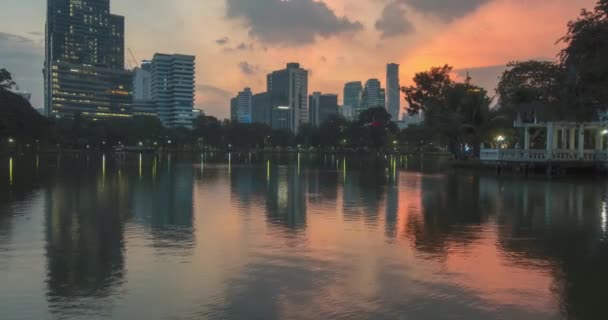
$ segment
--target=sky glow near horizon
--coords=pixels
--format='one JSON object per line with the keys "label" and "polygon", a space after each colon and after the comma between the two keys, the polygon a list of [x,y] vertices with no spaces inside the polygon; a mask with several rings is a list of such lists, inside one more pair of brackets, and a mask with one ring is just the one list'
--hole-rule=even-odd
{"label": "sky glow near horizon", "polygon": [[[310,71],[309,92],[318,91],[339,94],[341,101],[344,82],[378,78],[385,85],[386,63],[393,62],[401,64],[400,74],[402,85],[410,84],[414,73],[445,64],[452,65],[461,78],[469,71],[473,82],[483,86],[493,94],[499,75],[508,61],[532,59],[554,59],[562,46],[555,43],[565,34],[567,22],[577,17],[581,9],[594,7],[594,0],[291,0],[111,0],[112,13],[125,16],[126,28],[125,47],[131,49],[137,60],[150,59],[155,52],[194,54],[197,58],[197,106],[208,114],[223,118],[229,116],[229,99],[245,87],[251,87],[255,93],[265,91],[266,73],[285,67],[286,62],[297,62]],[[44,51],[45,0],[5,0],[4,9],[0,14],[0,66],[11,71],[22,90],[32,92],[34,107],[42,107],[43,86],[42,71]]]}

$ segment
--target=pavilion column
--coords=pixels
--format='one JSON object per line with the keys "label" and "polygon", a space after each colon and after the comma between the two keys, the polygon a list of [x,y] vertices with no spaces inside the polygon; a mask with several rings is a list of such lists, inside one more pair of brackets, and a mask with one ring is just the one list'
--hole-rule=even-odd
{"label": "pavilion column", "polygon": [[530,146],[530,140],[529,129],[528,127],[524,127],[524,148],[525,150],[529,150]]}
{"label": "pavilion column", "polygon": [[569,128],[569,149],[572,150],[576,150],[576,143],[575,145],[576,140],[575,131],[577,131],[573,128]]}
{"label": "pavilion column", "polygon": [[583,125],[579,125],[578,134],[578,158],[580,159],[584,159],[584,127]]}
{"label": "pavilion column", "polygon": [[602,150],[603,146],[603,138],[602,131],[599,127],[597,130],[596,128],[595,150]]}
{"label": "pavilion column", "polygon": [[547,127],[547,141],[546,143],[547,159],[551,159],[552,157],[552,151],[554,148],[555,141],[554,136],[555,131],[554,124],[552,123],[548,123],[546,129]]}

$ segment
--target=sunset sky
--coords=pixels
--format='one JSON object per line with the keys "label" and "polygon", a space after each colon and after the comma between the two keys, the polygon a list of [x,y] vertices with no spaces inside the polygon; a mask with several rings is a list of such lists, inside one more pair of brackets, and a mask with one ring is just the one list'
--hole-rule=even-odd
{"label": "sunset sky", "polygon": [[[414,73],[447,63],[454,66],[462,76],[469,71],[474,81],[493,92],[498,76],[508,61],[528,59],[554,59],[560,48],[555,42],[566,32],[566,23],[578,15],[581,8],[591,8],[597,0],[206,0],[111,0],[112,13],[126,16],[126,47],[131,49],[138,60],[149,59],[156,52],[194,54],[197,58],[197,107],[209,114],[221,117],[229,117],[229,98],[244,87],[251,87],[256,93],[265,90],[265,77],[268,72],[283,68],[286,62],[298,62],[311,71],[310,90],[342,94],[343,83],[377,77],[385,84],[385,63],[396,62],[401,64],[402,84],[409,84]],[[3,8],[0,12],[0,66],[11,70],[22,89],[33,93],[32,103],[35,107],[42,106],[43,85],[42,74],[46,0],[3,0]]]}

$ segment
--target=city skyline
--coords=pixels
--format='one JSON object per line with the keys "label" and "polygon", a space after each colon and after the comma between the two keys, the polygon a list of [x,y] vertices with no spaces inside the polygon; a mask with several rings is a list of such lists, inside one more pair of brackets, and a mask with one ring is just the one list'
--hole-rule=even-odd
{"label": "city skyline", "polygon": [[[309,91],[341,93],[347,81],[363,81],[370,78],[385,79],[386,63],[395,62],[401,65],[401,85],[409,84],[414,73],[447,63],[453,65],[461,77],[469,70],[474,81],[492,91],[500,72],[508,61],[527,59],[553,59],[561,47],[554,42],[565,33],[567,21],[575,18],[580,8],[593,6],[594,0],[568,1],[562,0],[525,2],[513,0],[468,1],[454,8],[443,1],[428,1],[421,5],[419,1],[363,1],[356,3],[340,0],[328,0],[313,6],[309,0],[298,0],[298,5],[272,0],[263,0],[259,6],[273,5],[269,15],[289,17],[295,10],[305,16],[324,11],[323,20],[314,24],[296,20],[293,25],[276,26],[283,21],[273,18],[262,21],[243,0],[212,0],[204,4],[199,1],[184,0],[177,3],[150,0],[145,13],[135,1],[117,1],[112,4],[111,13],[126,17],[125,47],[131,49],[139,61],[148,58],[157,52],[176,52],[197,55],[197,106],[209,114],[224,118],[228,118],[230,97],[246,86],[256,92],[263,92],[266,74],[291,61],[298,61],[310,71]],[[43,79],[45,2],[32,0],[9,0],[0,24],[0,60],[14,75],[22,90],[31,92],[33,106],[42,107]],[[551,24],[536,18],[540,15],[552,17]],[[203,19],[208,24],[201,33]]]}

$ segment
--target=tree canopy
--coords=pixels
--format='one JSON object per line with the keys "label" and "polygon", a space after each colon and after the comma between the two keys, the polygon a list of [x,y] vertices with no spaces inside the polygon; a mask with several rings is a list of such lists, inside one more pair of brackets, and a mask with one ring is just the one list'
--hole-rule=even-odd
{"label": "tree canopy", "polygon": [[0,68],[0,90],[3,90],[10,89],[15,86],[15,83],[10,72],[3,68]]}
{"label": "tree canopy", "polygon": [[583,107],[591,108],[608,109],[608,103],[608,53],[608,0],[599,0],[594,9],[590,10],[583,9],[579,17],[568,24],[568,32],[560,41],[567,45],[560,54],[560,62],[567,71],[568,79],[575,90],[578,102]]}

